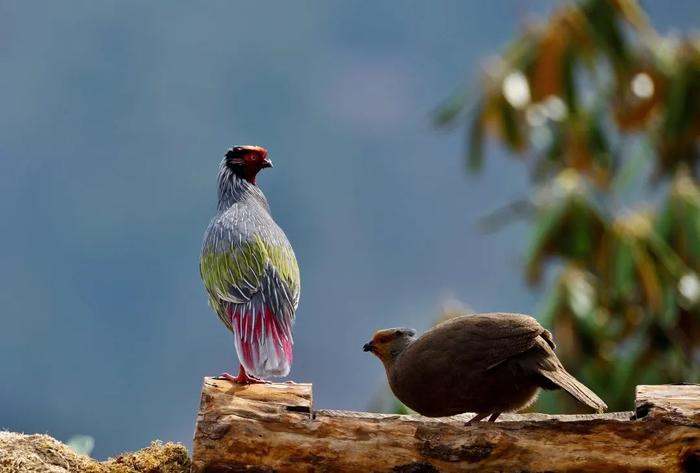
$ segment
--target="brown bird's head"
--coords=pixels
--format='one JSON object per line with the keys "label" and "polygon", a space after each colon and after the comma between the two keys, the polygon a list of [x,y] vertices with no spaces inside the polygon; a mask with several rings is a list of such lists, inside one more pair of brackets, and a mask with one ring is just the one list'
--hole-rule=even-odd
{"label": "brown bird's head", "polygon": [[392,362],[403,350],[415,340],[416,331],[409,328],[391,328],[377,331],[370,342],[364,344],[363,351],[372,353],[380,359],[384,363]]}
{"label": "brown bird's head", "polygon": [[227,150],[224,160],[225,167],[232,173],[242,178],[255,185],[257,173],[264,168],[273,167],[272,161],[267,156],[267,149],[258,146],[246,145],[238,145]]}

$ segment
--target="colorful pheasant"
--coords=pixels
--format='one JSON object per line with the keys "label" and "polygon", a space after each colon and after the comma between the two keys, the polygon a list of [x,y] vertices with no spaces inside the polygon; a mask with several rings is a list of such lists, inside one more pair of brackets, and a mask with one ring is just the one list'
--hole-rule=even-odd
{"label": "colorful pheasant", "polygon": [[256,175],[262,168],[273,167],[265,149],[257,146],[236,146],[228,150],[220,165],[218,176],[218,210],[205,232],[200,262],[200,273],[209,296],[209,304],[233,335],[240,364],[239,374],[235,377],[225,372],[220,376],[234,383],[259,383],[269,376],[286,376],[289,372],[293,356],[292,328],[300,294],[300,275],[294,252],[285,234],[272,218],[266,198],[256,184]]}

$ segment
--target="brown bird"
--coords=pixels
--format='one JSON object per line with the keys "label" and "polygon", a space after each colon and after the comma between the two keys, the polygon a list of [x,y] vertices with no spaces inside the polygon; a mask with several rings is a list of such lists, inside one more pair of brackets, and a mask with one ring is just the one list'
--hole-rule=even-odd
{"label": "brown bird", "polygon": [[545,329],[533,318],[527,315],[503,313],[488,313],[458,316],[439,324],[418,338],[414,329],[398,328],[379,330],[363,349],[376,355],[384,364],[389,384],[396,397],[413,410],[428,417],[449,416],[466,412],[478,413],[469,423],[476,422],[490,415],[489,421],[493,422],[503,412],[517,411],[530,405],[536,398],[540,389],[563,389],[577,400],[600,412],[608,407],[598,396],[568,373],[554,352],[555,346],[551,333]]}

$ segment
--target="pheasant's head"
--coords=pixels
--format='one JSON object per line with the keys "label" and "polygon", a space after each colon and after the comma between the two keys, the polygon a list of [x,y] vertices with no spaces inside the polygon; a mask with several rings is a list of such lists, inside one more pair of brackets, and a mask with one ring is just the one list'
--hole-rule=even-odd
{"label": "pheasant's head", "polygon": [[408,328],[391,328],[377,331],[370,342],[364,344],[363,351],[372,353],[380,359],[384,363],[391,362],[409,345],[415,340],[416,330]]}
{"label": "pheasant's head", "polygon": [[244,145],[240,146],[234,146],[227,151],[224,159],[225,165],[231,172],[246,180],[252,184],[256,184],[256,177],[258,172],[263,169],[268,167],[272,167],[272,161],[267,156],[267,149],[257,146]]}

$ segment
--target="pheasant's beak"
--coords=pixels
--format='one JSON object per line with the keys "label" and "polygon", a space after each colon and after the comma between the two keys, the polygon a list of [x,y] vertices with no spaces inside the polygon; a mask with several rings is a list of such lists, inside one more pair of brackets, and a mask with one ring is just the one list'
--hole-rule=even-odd
{"label": "pheasant's beak", "polygon": [[364,344],[363,349],[364,352],[374,352],[374,345],[372,341],[368,342],[369,343]]}
{"label": "pheasant's beak", "polygon": [[273,167],[273,163],[272,162],[269,158],[265,158],[262,163],[262,168],[271,168]]}

